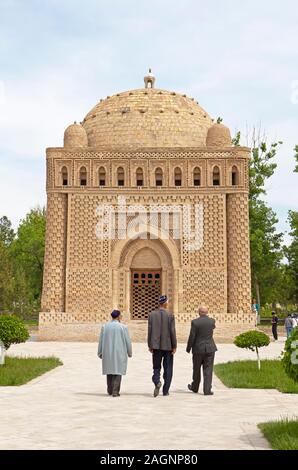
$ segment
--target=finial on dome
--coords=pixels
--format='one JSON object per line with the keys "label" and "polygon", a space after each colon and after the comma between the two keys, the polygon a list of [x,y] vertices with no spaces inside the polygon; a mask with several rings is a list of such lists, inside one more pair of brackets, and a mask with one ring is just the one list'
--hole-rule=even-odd
{"label": "finial on dome", "polygon": [[149,74],[144,77],[145,87],[146,88],[154,88],[155,78],[153,74],[152,73],[151,68],[149,68]]}

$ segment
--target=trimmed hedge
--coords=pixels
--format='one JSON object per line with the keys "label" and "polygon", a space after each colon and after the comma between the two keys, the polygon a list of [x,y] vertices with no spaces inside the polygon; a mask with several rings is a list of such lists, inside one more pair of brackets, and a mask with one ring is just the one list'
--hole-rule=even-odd
{"label": "trimmed hedge", "polygon": [[290,336],[287,340],[285,344],[285,349],[282,356],[282,363],[285,371],[289,377],[293,379],[298,384],[298,326],[293,331]]}
{"label": "trimmed hedge", "polygon": [[3,343],[6,350],[13,344],[22,343],[27,341],[29,337],[29,333],[22,320],[18,317],[14,315],[0,315],[0,340]]}

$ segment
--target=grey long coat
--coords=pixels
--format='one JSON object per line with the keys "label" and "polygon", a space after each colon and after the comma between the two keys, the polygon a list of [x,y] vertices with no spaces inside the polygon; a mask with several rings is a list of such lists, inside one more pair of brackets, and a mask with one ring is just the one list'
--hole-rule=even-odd
{"label": "grey long coat", "polygon": [[102,374],[106,375],[110,374],[115,375],[126,375],[128,357],[132,357],[132,346],[127,326],[122,324],[116,320],[112,320],[112,321],[102,326],[99,342],[98,351],[98,355],[102,360]]}

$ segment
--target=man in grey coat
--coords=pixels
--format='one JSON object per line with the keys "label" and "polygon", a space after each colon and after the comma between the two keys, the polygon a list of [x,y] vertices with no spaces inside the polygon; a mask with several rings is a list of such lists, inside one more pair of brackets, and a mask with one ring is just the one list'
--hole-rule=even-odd
{"label": "man in grey coat", "polygon": [[215,320],[209,317],[208,316],[208,311],[207,307],[200,306],[199,309],[199,317],[191,322],[191,329],[186,350],[189,354],[192,349],[193,359],[193,379],[192,384],[188,384],[188,389],[194,393],[198,393],[201,377],[201,367],[203,367],[203,372],[204,382],[203,387],[204,395],[213,395],[212,388],[212,379],[214,359],[217,348],[213,339],[213,333],[215,326]]}
{"label": "man in grey coat", "polygon": [[102,374],[107,376],[107,391],[110,396],[116,397],[120,397],[120,390],[122,375],[126,375],[127,365],[127,358],[132,356],[132,346],[127,326],[121,324],[121,312],[118,310],[113,310],[112,315],[112,321],[102,326],[98,349],[98,355],[101,360],[102,358]]}
{"label": "man in grey coat", "polygon": [[174,315],[170,313],[166,310],[168,305],[168,300],[166,295],[159,296],[159,308],[149,314],[148,323],[148,346],[149,350],[152,354],[153,362],[153,375],[152,380],[155,386],[154,391],[154,397],[158,396],[162,384],[160,380],[161,366],[163,365],[164,372],[163,376],[164,380],[163,391],[163,395],[165,396],[169,395],[169,391],[172,379],[173,371],[173,355],[175,354],[177,346],[177,341],[175,327],[175,320]]}

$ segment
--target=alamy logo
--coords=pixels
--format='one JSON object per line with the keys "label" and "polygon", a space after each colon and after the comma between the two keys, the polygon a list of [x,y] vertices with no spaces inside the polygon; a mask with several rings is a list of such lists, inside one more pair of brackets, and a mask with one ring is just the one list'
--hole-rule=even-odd
{"label": "alamy logo", "polygon": [[192,207],[190,204],[173,205],[169,204],[151,204],[146,207],[140,204],[127,205],[125,196],[119,196],[117,205],[105,204],[99,205],[96,209],[96,214],[99,220],[96,225],[95,232],[98,239],[105,240],[110,240],[133,239],[137,238],[144,239],[166,239],[183,240],[184,249],[188,251],[196,251],[202,248],[203,244],[203,203],[199,202]]}

